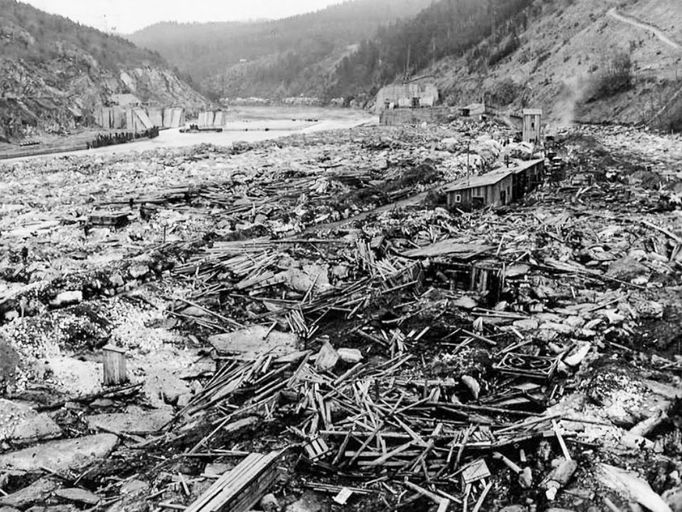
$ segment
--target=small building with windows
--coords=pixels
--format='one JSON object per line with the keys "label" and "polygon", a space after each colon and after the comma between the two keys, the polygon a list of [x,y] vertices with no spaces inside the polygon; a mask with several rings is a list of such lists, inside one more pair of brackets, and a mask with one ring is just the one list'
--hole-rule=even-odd
{"label": "small building with windows", "polygon": [[446,187],[447,203],[449,208],[456,208],[464,210],[469,210],[491,206],[503,206],[513,201],[513,172],[507,169],[495,171],[479,176],[464,178]]}
{"label": "small building with windows", "polygon": [[536,188],[542,183],[544,175],[544,159],[538,159],[527,161],[517,161],[511,166],[499,169],[483,175],[464,178],[446,187],[447,203],[449,208],[457,208],[465,211],[490,206],[502,206],[521,199]]}

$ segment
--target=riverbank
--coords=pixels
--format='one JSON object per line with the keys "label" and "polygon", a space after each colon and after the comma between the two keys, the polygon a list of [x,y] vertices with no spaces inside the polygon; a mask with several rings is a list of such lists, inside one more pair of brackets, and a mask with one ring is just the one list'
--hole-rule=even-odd
{"label": "riverbank", "polygon": [[152,139],[143,139],[121,145],[92,149],[87,149],[87,144],[96,138],[98,134],[107,132],[101,130],[87,129],[68,136],[35,138],[42,143],[36,146],[26,147],[7,144],[0,145],[0,160],[8,160],[50,155],[57,157],[76,152],[87,152],[91,154],[118,154],[147,151],[156,149],[188,147],[200,144],[211,144],[219,146],[228,146],[236,142],[255,142],[274,139],[297,133],[312,133],[318,131],[341,129],[348,129],[359,125],[375,123],[377,119],[362,111],[343,109],[326,109],[322,108],[306,109],[290,107],[242,107],[228,112],[229,120],[221,133],[209,132],[181,134],[178,128],[162,130],[159,137]]}

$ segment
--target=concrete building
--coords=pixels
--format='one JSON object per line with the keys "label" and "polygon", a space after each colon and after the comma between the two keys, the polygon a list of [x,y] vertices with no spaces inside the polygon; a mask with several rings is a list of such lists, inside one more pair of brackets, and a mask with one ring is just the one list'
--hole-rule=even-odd
{"label": "concrete building", "polygon": [[118,130],[126,128],[126,110],[120,107],[102,107],[94,112],[95,123],[99,126],[105,129]]}
{"label": "concrete building", "polygon": [[217,111],[207,111],[199,113],[197,124],[201,128],[220,128],[224,127],[227,122],[227,113],[221,110]]}
{"label": "concrete building", "polygon": [[145,108],[139,107],[103,107],[98,109],[93,113],[96,124],[102,128],[112,130],[143,131],[155,126],[167,128],[177,128],[185,124],[185,116],[183,108],[171,108],[149,107]]}
{"label": "concrete building", "polygon": [[185,125],[185,112],[184,108],[174,107],[176,108],[164,108],[163,113],[163,128],[178,128]]}
{"label": "concrete building", "polygon": [[413,109],[391,109],[385,110],[380,113],[380,124],[386,126],[413,125],[418,125],[423,123],[432,124],[437,124],[448,123],[457,117],[457,111],[450,107],[441,106],[440,107]]}
{"label": "concrete building", "polygon": [[160,107],[148,107],[146,110],[147,114],[154,126],[161,127],[163,126],[163,109]]}
{"label": "concrete building", "polygon": [[154,125],[144,109],[140,108],[135,108],[126,110],[126,130],[134,132],[142,132],[150,129],[154,127]]}
{"label": "concrete building", "polygon": [[390,85],[382,88],[377,95],[376,100],[376,112],[380,113],[385,110],[399,108],[416,108],[433,107],[439,100],[439,92],[434,83],[424,80],[420,80],[408,83]]}

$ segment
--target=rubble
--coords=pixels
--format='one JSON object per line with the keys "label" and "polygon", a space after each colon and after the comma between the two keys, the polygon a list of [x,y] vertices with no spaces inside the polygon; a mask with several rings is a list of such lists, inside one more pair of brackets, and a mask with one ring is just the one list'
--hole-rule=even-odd
{"label": "rubble", "polygon": [[[20,414],[10,413],[13,433],[0,432],[0,488],[11,497],[24,491],[34,498],[7,506],[97,506],[110,511],[244,509],[260,504],[262,510],[429,510],[625,510],[635,502],[651,510],[673,510],[682,471],[679,306],[682,224],[670,194],[679,183],[680,162],[662,149],[672,142],[662,136],[640,156],[617,145],[621,137],[611,129],[583,128],[562,134],[563,172],[514,204],[468,212],[445,209],[441,190],[451,181],[505,164],[505,155],[532,158],[536,149],[485,136],[491,126],[454,123],[450,126],[394,129],[360,128],[343,132],[306,134],[259,144],[157,151],[134,156],[79,157],[0,165],[4,200],[0,212],[0,356],[0,387]],[[661,156],[654,187],[639,177],[651,152]],[[125,362],[124,379],[104,379],[110,354]],[[468,157],[463,131],[476,132]],[[39,491],[56,477],[60,490]],[[127,221],[102,225],[108,214]]]}

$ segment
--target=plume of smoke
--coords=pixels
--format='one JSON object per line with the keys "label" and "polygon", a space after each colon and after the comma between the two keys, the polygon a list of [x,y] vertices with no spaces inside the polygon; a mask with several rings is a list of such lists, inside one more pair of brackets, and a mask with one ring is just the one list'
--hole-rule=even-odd
{"label": "plume of smoke", "polygon": [[580,76],[575,76],[569,78],[563,82],[558,98],[553,110],[557,129],[569,127],[573,125],[575,121],[579,105],[584,96],[585,88],[584,81]]}

